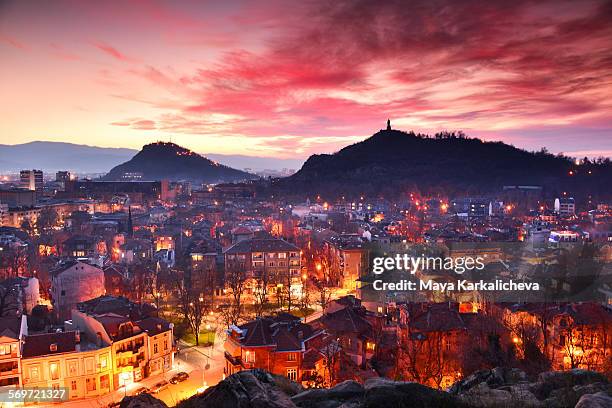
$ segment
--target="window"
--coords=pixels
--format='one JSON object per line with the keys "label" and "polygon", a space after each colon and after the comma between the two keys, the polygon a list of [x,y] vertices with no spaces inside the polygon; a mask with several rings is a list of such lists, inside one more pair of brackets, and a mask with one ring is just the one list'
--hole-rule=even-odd
{"label": "window", "polygon": [[96,382],[95,378],[87,378],[86,381],[86,388],[88,392],[95,391],[96,389]]}
{"label": "window", "polygon": [[297,354],[295,353],[288,353],[287,356],[287,361],[297,361]]}
{"label": "window", "polygon": [[154,345],[154,354],[157,354],[158,352],[158,345],[156,342]]}
{"label": "window", "polygon": [[286,259],[287,255],[286,253],[279,253],[278,256],[279,259]]}
{"label": "window", "polygon": [[165,351],[168,350],[168,342],[165,338],[163,342],[164,346],[164,349]]}
{"label": "window", "polygon": [[39,368],[38,366],[34,366],[30,368],[30,378],[33,380],[38,380],[40,376]]}
{"label": "window", "polygon": [[49,366],[50,378],[52,380],[58,380],[60,375],[59,368],[59,362],[50,362]]}
{"label": "window", "polygon": [[77,382],[76,380],[72,380],[71,383],[71,389],[72,391],[76,391],[77,389]]}
{"label": "window", "polygon": [[245,352],[245,361],[248,363],[255,363],[255,352],[246,350],[248,351]]}
{"label": "window", "polygon": [[291,369],[287,369],[287,378],[293,381],[297,381],[297,369],[295,368],[289,368]]}
{"label": "window", "polygon": [[69,360],[67,363],[68,376],[70,377],[77,376],[78,374],[78,361],[76,360]]}
{"label": "window", "polygon": [[103,389],[108,389],[109,387],[109,375],[107,374],[100,377],[100,388]]}
{"label": "window", "polygon": [[90,357],[85,359],[85,369],[87,373],[92,373],[94,370],[94,361],[93,357]]}
{"label": "window", "polygon": [[105,355],[101,355],[99,359],[100,363],[100,367],[103,371],[104,370],[107,368],[107,357]]}
{"label": "window", "polygon": [[65,290],[62,290],[61,292],[61,296],[65,296]]}
{"label": "window", "polygon": [[373,352],[375,349],[375,343],[371,342],[367,341],[369,342],[366,342],[366,350],[369,352]]}

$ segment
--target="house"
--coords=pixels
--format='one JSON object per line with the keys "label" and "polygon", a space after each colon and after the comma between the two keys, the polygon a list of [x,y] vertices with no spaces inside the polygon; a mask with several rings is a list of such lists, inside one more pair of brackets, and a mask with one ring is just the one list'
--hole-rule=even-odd
{"label": "house", "polygon": [[549,333],[551,333],[551,340],[548,344],[551,348],[552,364],[553,369],[562,370],[580,368],[591,370],[602,371],[612,350],[612,345],[610,341],[610,333],[612,333],[612,311],[605,306],[597,303],[574,303],[559,306],[550,321]]}
{"label": "house", "polygon": [[104,271],[96,266],[91,265],[85,262],[72,260],[61,263],[55,269],[50,272],[51,276],[51,296],[55,314],[61,319],[69,319],[71,315],[71,310],[75,308],[78,303],[101,296],[105,293],[105,278]]}
{"label": "house", "polygon": [[73,235],[65,241],[62,246],[62,255],[77,258],[93,258],[99,255],[102,255],[106,253],[106,243],[102,240],[90,236],[78,235]]}
{"label": "house", "polygon": [[42,388],[50,387],[55,388],[66,387],[69,399],[89,398],[107,394],[113,390],[113,376],[111,360],[111,348],[106,345],[99,345],[86,339],[78,330],[52,333],[36,334],[25,337],[23,347],[22,371],[23,375],[23,385],[27,387]]}
{"label": "house", "polygon": [[21,339],[28,334],[27,317],[23,315],[20,317],[0,317],[0,393],[9,388],[21,387],[23,385],[22,381],[21,346]]}
{"label": "house", "polygon": [[301,319],[286,313],[273,317],[258,318],[239,326],[231,325],[228,331],[228,336],[224,346],[225,350],[226,366],[223,373],[230,375],[242,370],[256,368],[264,369],[278,375],[285,376],[293,381],[300,382],[305,381],[312,376],[312,372],[323,356],[316,350],[325,334],[324,330],[317,330],[307,324],[301,323]]}
{"label": "house", "polygon": [[377,338],[374,326],[366,317],[367,313],[366,309],[362,305],[354,306],[352,304],[338,308],[334,307],[335,311],[326,311],[318,322],[310,322],[314,325],[321,325],[329,333],[337,339],[344,354],[357,366],[364,368],[366,364],[373,356],[377,346],[376,342]]}

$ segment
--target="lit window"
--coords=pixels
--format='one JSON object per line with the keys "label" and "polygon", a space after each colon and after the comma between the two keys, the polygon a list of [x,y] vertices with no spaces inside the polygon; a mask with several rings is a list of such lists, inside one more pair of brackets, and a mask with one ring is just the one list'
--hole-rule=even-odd
{"label": "lit window", "polygon": [[248,363],[255,363],[255,352],[250,351],[246,351],[245,354],[245,361]]}
{"label": "lit window", "polygon": [[59,363],[57,362],[51,362],[49,365],[50,375],[50,379],[53,380],[58,380],[59,378],[60,373],[59,372]]}
{"label": "lit window", "polygon": [[297,381],[297,369],[293,368],[289,368],[291,369],[287,369],[287,378],[293,381]]}

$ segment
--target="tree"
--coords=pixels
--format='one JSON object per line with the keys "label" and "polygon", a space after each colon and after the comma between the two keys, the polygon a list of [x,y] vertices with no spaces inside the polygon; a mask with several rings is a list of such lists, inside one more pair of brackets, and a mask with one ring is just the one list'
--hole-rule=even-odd
{"label": "tree", "polygon": [[246,275],[244,271],[236,265],[230,264],[226,270],[225,281],[226,286],[231,290],[232,302],[231,322],[231,324],[237,324],[239,319],[242,314],[242,296],[246,287]]}
{"label": "tree", "polygon": [[24,219],[20,225],[20,229],[21,229],[27,233],[28,235],[33,236],[35,235],[36,229],[34,223],[31,222],[31,220],[26,218],[27,219]]}
{"label": "tree", "polygon": [[36,224],[39,230],[45,232],[51,229],[57,225],[59,218],[57,211],[55,209],[48,207],[44,207],[41,211],[37,219],[37,223]]}
{"label": "tree", "polygon": [[342,349],[339,338],[334,339],[329,335],[326,339],[327,343],[320,351],[323,356],[323,362],[325,382],[328,387],[334,385],[336,381],[338,366],[341,356]]}
{"label": "tree", "polygon": [[268,303],[268,284],[267,273],[264,272],[262,278],[257,281],[254,294],[254,300],[255,312],[257,317],[261,317],[263,314]]}
{"label": "tree", "polygon": [[332,298],[332,294],[330,288],[323,282],[313,277],[312,282],[318,294],[317,300],[316,302],[321,308],[324,311]]}
{"label": "tree", "polygon": [[0,285],[0,317],[16,316],[17,312],[19,311],[17,302],[18,300],[18,289],[13,285]]}
{"label": "tree", "polygon": [[175,289],[177,294],[178,304],[178,309],[179,311],[187,322],[195,337],[195,344],[199,346],[199,337],[201,328],[205,317],[212,308],[212,304],[205,298],[203,293],[193,288],[189,283],[185,281],[184,277],[180,277],[176,281]]}

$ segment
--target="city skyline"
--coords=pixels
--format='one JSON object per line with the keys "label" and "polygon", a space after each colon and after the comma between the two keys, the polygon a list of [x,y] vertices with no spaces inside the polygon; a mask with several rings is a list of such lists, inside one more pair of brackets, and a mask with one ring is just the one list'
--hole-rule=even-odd
{"label": "city skyline", "polygon": [[394,128],[432,133],[443,129],[464,131],[470,136],[503,141],[528,150],[548,149],[574,156],[612,156],[612,107],[605,97],[610,91],[612,28],[607,24],[612,10],[607,2],[527,2],[450,5],[448,1],[408,6],[399,2],[308,2],[287,6],[281,2],[228,2],[221,4],[191,2],[71,3],[4,2],[0,7],[0,83],[5,97],[0,103],[0,144],[19,144],[41,139],[99,146],[136,148],[156,140],[171,140],[198,152],[303,159],[314,153],[331,152],[367,137],[391,118]]}

